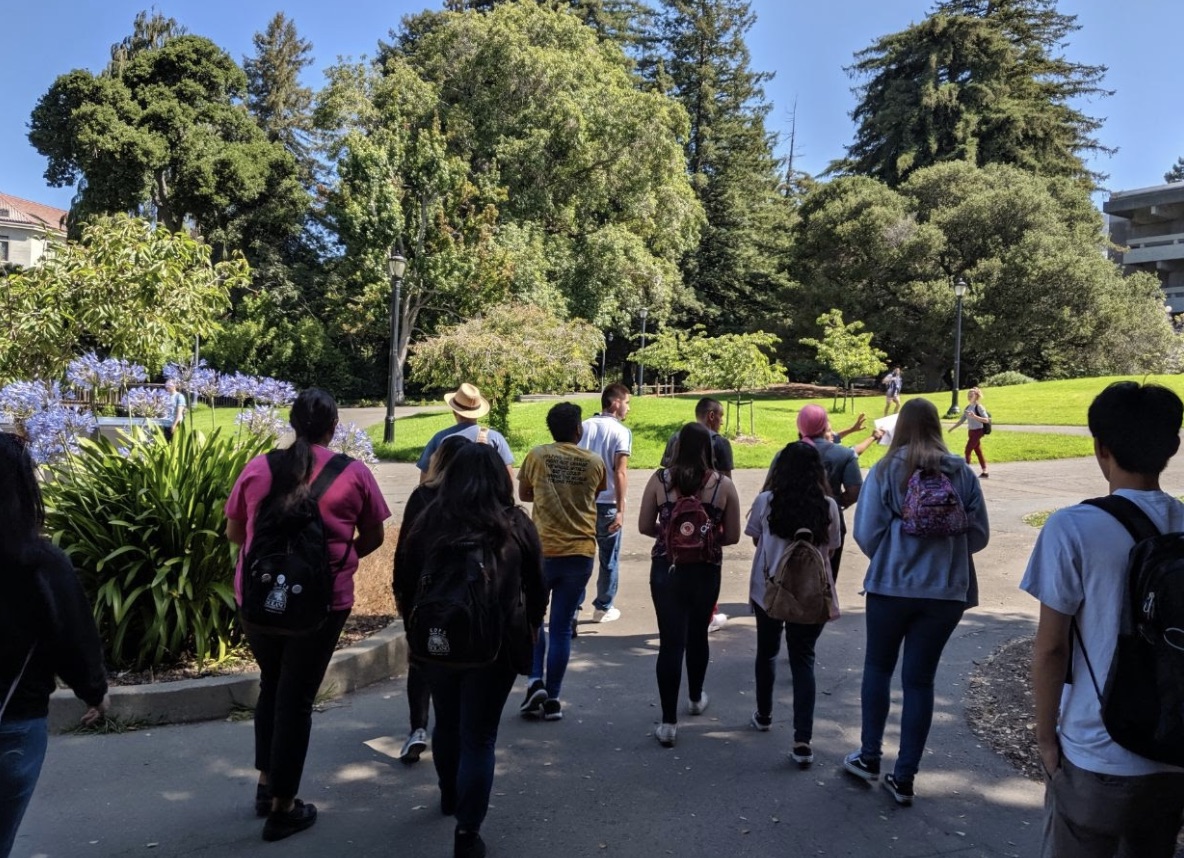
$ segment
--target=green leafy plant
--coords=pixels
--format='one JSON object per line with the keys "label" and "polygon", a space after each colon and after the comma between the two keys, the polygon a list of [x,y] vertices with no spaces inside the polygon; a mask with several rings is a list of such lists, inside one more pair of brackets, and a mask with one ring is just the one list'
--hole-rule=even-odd
{"label": "green leafy plant", "polygon": [[222,659],[235,642],[233,580],[235,553],[225,534],[224,503],[242,467],[267,444],[251,434],[241,438],[190,431],[178,433],[168,445],[158,433],[141,437],[125,452],[104,439],[83,442],[80,450],[44,486],[48,534],[72,559],[79,571],[112,665],[139,669],[170,665],[183,658]]}
{"label": "green leafy plant", "polygon": [[991,388],[1034,383],[1036,380],[1017,371],[1004,371],[993,375],[980,382],[980,386]]}

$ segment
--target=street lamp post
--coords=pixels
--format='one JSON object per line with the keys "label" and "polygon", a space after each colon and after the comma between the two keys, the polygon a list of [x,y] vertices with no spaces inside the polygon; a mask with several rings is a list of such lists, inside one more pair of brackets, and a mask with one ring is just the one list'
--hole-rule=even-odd
{"label": "street lamp post", "polygon": [[[646,346],[646,325],[648,314],[648,308],[643,306],[640,310],[641,326],[641,348],[643,351]],[[637,387],[638,385],[637,395],[643,395],[644,387],[644,360],[639,362],[639,369]]]}
{"label": "street lamp post", "polygon": [[606,368],[607,350],[612,341],[614,336],[611,331],[606,334],[606,343],[604,348],[602,351],[602,364],[600,377],[601,379],[601,388],[605,387]]}
{"label": "street lamp post", "polygon": [[955,416],[959,414],[960,410],[958,402],[960,381],[960,367],[962,324],[962,314],[963,298],[969,285],[960,275],[953,285],[954,292],[956,299],[956,314],[954,364],[952,380],[952,396],[951,405],[946,416]]}
{"label": "street lamp post", "polygon": [[388,271],[393,280],[390,309],[390,323],[391,331],[387,404],[383,440],[385,444],[393,444],[395,429],[395,405],[397,393],[396,378],[399,369],[398,346],[402,281],[406,266],[406,259],[392,248],[388,261]]}

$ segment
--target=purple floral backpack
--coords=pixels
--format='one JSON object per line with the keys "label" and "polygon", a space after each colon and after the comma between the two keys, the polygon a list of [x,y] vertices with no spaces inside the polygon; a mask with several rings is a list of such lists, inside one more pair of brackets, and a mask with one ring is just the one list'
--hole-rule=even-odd
{"label": "purple floral backpack", "polygon": [[901,511],[903,533],[918,537],[945,537],[963,534],[969,529],[968,518],[962,501],[948,476],[939,470],[927,471],[918,468],[909,478]]}

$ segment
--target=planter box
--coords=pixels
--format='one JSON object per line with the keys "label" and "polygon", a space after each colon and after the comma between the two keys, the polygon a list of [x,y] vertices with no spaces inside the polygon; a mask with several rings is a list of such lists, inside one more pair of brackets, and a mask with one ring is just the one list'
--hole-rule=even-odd
{"label": "planter box", "polygon": [[135,439],[138,434],[148,431],[151,425],[158,424],[154,418],[134,417],[96,417],[97,427],[96,436],[102,436],[116,444]]}

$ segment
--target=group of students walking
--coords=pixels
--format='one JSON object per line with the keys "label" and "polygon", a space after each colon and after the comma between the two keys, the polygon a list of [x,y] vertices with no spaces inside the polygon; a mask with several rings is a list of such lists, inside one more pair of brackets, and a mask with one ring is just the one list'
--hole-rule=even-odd
{"label": "group of students walking", "polygon": [[[772,616],[765,601],[770,577],[794,542],[809,542],[824,559],[832,619],[839,614],[834,588],[844,541],[842,509],[856,503],[853,538],[868,559],[860,746],[842,759],[846,773],[883,784],[900,805],[910,805],[933,714],[934,679],[945,645],[978,594],[973,555],[987,546],[989,526],[981,485],[962,457],[948,453],[935,406],[921,398],[903,404],[886,454],[863,481],[856,450],[842,445],[819,406],[804,406],[797,417],[798,438],[779,451],[742,527],[741,503],[731,478],[719,468],[718,401],[704,399],[642,491],[636,527],[653,540],[649,581],[659,634],[656,676],[662,716],[654,737],[667,748],[676,743],[684,663],[690,716],[707,711],[708,627],[718,602],[724,552],[745,534],[755,542],[747,600],[756,619],[754,729],[767,732],[772,722],[775,667],[784,638],[792,675],[793,762],[804,767],[813,763],[814,653],[827,622],[788,622]],[[599,414],[584,421],[577,405],[560,403],[546,417],[553,441],[529,452],[518,475],[518,499],[533,504],[530,517],[515,503],[511,453],[503,437],[476,424],[489,406],[474,386],[465,385],[446,398],[457,423],[431,440],[420,485],[408,499],[396,553],[392,588],[413,649],[407,686],[411,728],[402,759],[411,764],[427,749],[428,710],[435,711],[431,745],[443,814],[455,817],[454,856],[485,856],[480,830],[490,803],[499,719],[518,675],[528,677],[522,715],[562,721],[562,691],[579,607],[600,555],[593,619],[612,623],[625,507],[629,390],[617,384],[604,389]],[[1184,810],[1184,770],[1125,750],[1110,737],[1089,683],[1065,684],[1067,668],[1080,675],[1115,649],[1124,544],[1121,520],[1085,504],[1054,514],[1038,541],[1022,586],[1042,602],[1034,665],[1038,741],[1049,780],[1044,855],[1171,855]],[[248,462],[227,502],[228,537],[244,546],[235,580],[236,599],[244,606],[251,543],[274,510],[311,502],[318,508],[334,576],[328,615],[306,634],[281,634],[246,623],[247,638],[260,668],[260,696],[255,715],[256,810],[267,840],[280,840],[315,824],[317,808],[298,798],[316,693],[351,606],[357,561],[380,546],[389,510],[369,469],[327,450],[337,422],[336,402],[314,388],[299,395],[290,415],[296,443]],[[0,602],[0,756],[22,762],[0,768],[0,856],[8,854],[44,758],[47,702],[56,673],[89,705],[84,720],[96,720],[106,708],[106,686],[95,627],[68,559],[43,539],[40,496],[29,455],[13,437],[0,435],[0,511],[10,526],[0,533],[0,555],[13,598]],[[1159,474],[1178,447],[1184,407],[1169,390],[1127,382],[1109,387],[1091,406],[1089,420],[1099,464],[1112,492],[1141,508],[1162,532],[1184,530],[1184,505],[1159,490]],[[441,570],[455,557],[465,558],[467,593],[487,600],[484,650],[465,649],[439,611]],[[891,681],[903,653],[900,745],[892,772],[881,772]]]}

